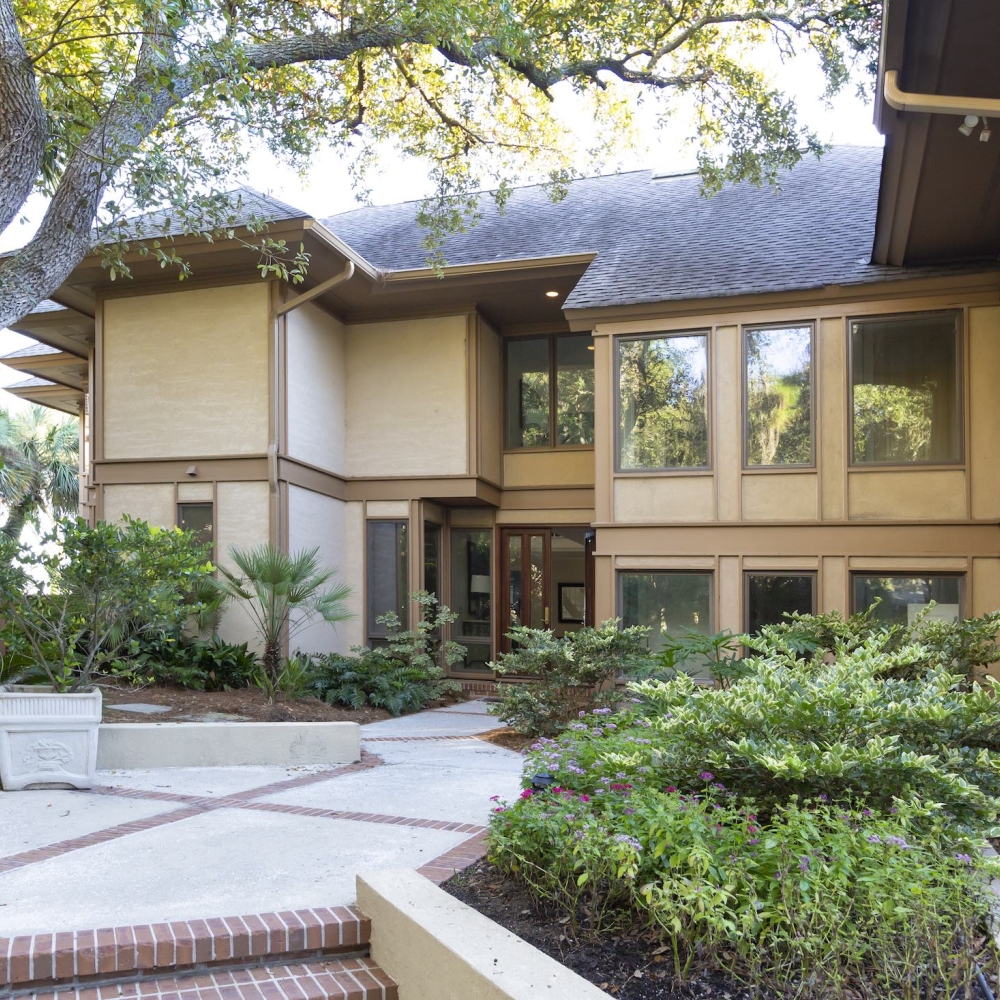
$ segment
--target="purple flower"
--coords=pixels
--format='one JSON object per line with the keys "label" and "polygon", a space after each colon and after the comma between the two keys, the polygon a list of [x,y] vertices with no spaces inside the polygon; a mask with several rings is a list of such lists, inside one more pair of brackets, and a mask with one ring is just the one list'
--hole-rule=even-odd
{"label": "purple flower", "polygon": [[642,851],[642,845],[636,838],[623,834],[619,834],[614,837],[616,842],[626,844],[637,852]]}
{"label": "purple flower", "polygon": [[866,808],[862,810],[862,816],[869,818],[873,815],[870,809]]}
{"label": "purple flower", "polygon": [[799,866],[800,870],[804,873],[808,871],[810,867],[810,860],[808,856],[802,855],[804,856],[800,856],[799,862]]}
{"label": "purple flower", "polygon": [[964,863],[967,865],[973,865],[973,860],[968,854],[962,853],[955,853],[955,859]]}
{"label": "purple flower", "polygon": [[887,836],[885,839],[885,843],[895,846],[901,849],[910,849],[911,847],[904,838],[897,836]]}
{"label": "purple flower", "polygon": [[701,780],[708,782],[712,782],[715,780],[715,776],[711,772],[705,771],[700,774]]}
{"label": "purple flower", "polygon": [[876,834],[872,834],[867,837],[868,842],[874,844],[881,843],[881,838]]}
{"label": "purple flower", "polygon": [[598,708],[594,709],[592,714],[597,715],[607,715],[612,714],[612,710],[609,708]]}

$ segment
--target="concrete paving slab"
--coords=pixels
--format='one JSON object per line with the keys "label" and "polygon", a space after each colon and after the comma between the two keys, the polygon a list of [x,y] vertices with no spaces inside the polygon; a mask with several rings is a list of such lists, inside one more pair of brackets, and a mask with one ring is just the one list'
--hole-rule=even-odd
{"label": "concrete paving slab", "polygon": [[[418,759],[427,766],[444,768],[457,767],[474,772],[487,772],[508,766],[520,772],[524,760],[519,753],[474,738],[469,740],[453,741],[387,742],[366,744],[367,749],[389,764],[406,763]],[[497,764],[498,759],[509,761],[509,765]]]}
{"label": "concrete paving slab", "polygon": [[72,853],[0,875],[0,937],[81,928],[346,904],[355,901],[354,875],[359,871],[418,867],[464,841],[466,834],[233,809],[222,809]]}
{"label": "concrete paving slab", "polygon": [[167,706],[144,703],[123,703],[107,707],[114,710],[147,715],[152,715],[171,712],[173,709]]}
{"label": "concrete paving slab", "polygon": [[428,712],[368,724],[361,727],[362,742],[366,737],[387,736],[411,737],[475,735],[502,727],[501,723],[494,718],[467,713],[445,715],[444,713]]}
{"label": "concrete paving slab", "polygon": [[481,700],[461,702],[430,711],[434,713],[447,714],[467,714],[483,716],[488,716],[489,704]]}
{"label": "concrete paving slab", "polygon": [[107,770],[98,772],[98,784],[106,786],[198,796],[214,795],[220,797],[327,769],[320,765],[296,766],[252,766]]}
{"label": "concrete paving slab", "polygon": [[518,755],[507,752],[506,756],[490,755],[487,762],[473,770],[461,765],[469,758],[454,755],[447,764],[435,760],[413,759],[386,764],[374,771],[357,773],[266,797],[263,801],[335,810],[347,809],[424,819],[448,820],[486,825],[492,805],[489,796],[496,795],[509,799],[517,795],[520,789],[521,761]]}
{"label": "concrete paving slab", "polygon": [[178,808],[176,803],[136,799],[123,799],[71,790],[34,789],[20,792],[0,792],[0,858],[82,836],[120,824],[157,815]]}

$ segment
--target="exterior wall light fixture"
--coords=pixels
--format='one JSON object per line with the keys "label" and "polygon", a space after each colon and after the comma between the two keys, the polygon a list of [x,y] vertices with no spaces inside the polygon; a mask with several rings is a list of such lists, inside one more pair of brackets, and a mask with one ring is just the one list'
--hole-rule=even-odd
{"label": "exterior wall light fixture", "polygon": [[975,115],[966,115],[962,124],[958,127],[958,131],[968,138],[979,123],[979,117]]}

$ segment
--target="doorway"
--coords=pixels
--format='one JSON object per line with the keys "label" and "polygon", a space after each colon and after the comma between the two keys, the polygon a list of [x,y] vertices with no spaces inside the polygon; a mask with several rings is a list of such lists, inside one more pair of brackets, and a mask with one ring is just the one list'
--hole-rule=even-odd
{"label": "doorway", "polygon": [[500,532],[500,623],[499,649],[505,653],[512,646],[506,634],[511,627],[519,625],[537,629],[551,629],[557,638],[592,623],[593,595],[593,575],[587,564],[592,560],[592,546],[588,544],[588,528],[581,526],[502,528]]}

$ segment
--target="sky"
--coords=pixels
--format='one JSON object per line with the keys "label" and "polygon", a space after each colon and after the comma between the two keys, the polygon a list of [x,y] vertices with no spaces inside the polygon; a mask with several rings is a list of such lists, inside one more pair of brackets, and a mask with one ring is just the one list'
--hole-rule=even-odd
{"label": "sky", "polygon": [[[774,66],[772,74],[779,87],[795,97],[802,118],[824,141],[834,144],[882,145],[882,139],[872,124],[872,106],[848,89],[828,104],[821,99],[823,80],[820,70],[805,56]],[[322,218],[360,205],[352,189],[348,163],[330,150],[318,150],[304,176],[275,162],[269,153],[262,151],[249,158],[247,182],[253,187]],[[693,168],[693,155],[683,142],[688,132],[683,111],[659,130],[651,126],[644,131],[644,147],[626,151],[610,168],[621,170],[651,169],[663,172],[675,172]],[[432,191],[425,166],[403,158],[389,147],[381,152],[379,169],[370,173],[367,180],[372,204],[383,204],[422,198]],[[25,224],[15,223],[0,236],[0,251],[12,249],[29,239],[44,210],[44,201],[35,195],[27,205]],[[579,102],[566,89],[556,98],[564,119],[574,130],[585,131],[592,126]],[[8,330],[0,330],[0,357],[31,343],[29,339]],[[0,364],[0,387],[19,381],[25,376]],[[23,402],[0,389],[0,407],[16,410],[24,406]],[[592,173],[583,162],[577,166],[584,173]]]}

